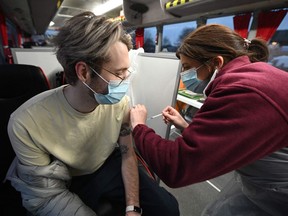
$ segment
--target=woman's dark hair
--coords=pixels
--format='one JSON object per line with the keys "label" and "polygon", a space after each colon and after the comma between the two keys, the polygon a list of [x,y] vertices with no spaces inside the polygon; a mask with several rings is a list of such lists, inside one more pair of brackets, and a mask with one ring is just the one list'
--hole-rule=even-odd
{"label": "woman's dark hair", "polygon": [[241,36],[234,31],[224,25],[214,24],[209,25],[205,25],[198,28],[194,31],[187,35],[178,49],[176,55],[179,59],[181,54],[204,63],[213,58],[217,56],[222,56],[224,59],[224,64],[226,64],[230,61],[240,56],[246,55],[249,56],[251,62],[268,61],[269,51],[266,43],[263,39],[256,38],[250,41],[241,37]]}

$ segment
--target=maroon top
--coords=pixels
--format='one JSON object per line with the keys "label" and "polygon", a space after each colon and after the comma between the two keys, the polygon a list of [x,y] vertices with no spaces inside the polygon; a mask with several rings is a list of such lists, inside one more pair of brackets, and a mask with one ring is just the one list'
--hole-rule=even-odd
{"label": "maroon top", "polygon": [[182,136],[173,141],[163,139],[152,130],[145,125],[138,125],[134,128],[133,133],[136,145],[143,157],[165,184],[171,187],[179,187],[213,178],[244,166],[271,153],[288,145],[288,73],[262,62],[255,63],[251,63],[246,55],[237,58],[230,62],[222,68],[206,90],[207,98],[200,110],[195,115],[191,124],[183,131]]}

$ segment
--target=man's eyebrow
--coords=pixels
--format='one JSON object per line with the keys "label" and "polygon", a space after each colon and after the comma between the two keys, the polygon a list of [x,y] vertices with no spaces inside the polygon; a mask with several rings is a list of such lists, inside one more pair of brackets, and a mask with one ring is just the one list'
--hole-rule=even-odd
{"label": "man's eyebrow", "polygon": [[125,67],[117,69],[114,71],[121,72],[125,71],[129,69],[129,67]]}

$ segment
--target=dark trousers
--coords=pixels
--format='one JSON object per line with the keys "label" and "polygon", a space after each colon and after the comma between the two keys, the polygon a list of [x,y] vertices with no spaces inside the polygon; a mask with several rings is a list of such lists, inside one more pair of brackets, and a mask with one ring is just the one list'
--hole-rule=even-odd
{"label": "dark trousers", "polygon": [[[101,209],[105,205],[110,202],[111,208],[116,212],[109,215],[125,215],[125,209],[126,207],[124,186],[121,173],[121,155],[119,151],[114,151],[113,153],[106,161],[99,170],[92,174],[81,176],[73,177],[71,183],[70,190],[78,195],[84,203],[100,215]],[[140,205],[143,210],[143,216],[157,216],[161,215],[170,216],[176,216],[180,215],[177,200],[154,180],[143,171],[143,169],[139,169],[139,185]]]}

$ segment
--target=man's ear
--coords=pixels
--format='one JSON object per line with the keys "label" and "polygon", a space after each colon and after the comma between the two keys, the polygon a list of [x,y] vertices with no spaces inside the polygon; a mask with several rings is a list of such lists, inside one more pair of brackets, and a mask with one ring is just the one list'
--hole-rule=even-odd
{"label": "man's ear", "polygon": [[89,68],[88,67],[86,63],[82,61],[80,61],[76,63],[75,66],[75,71],[79,80],[83,82],[84,82],[89,78],[90,78]]}

